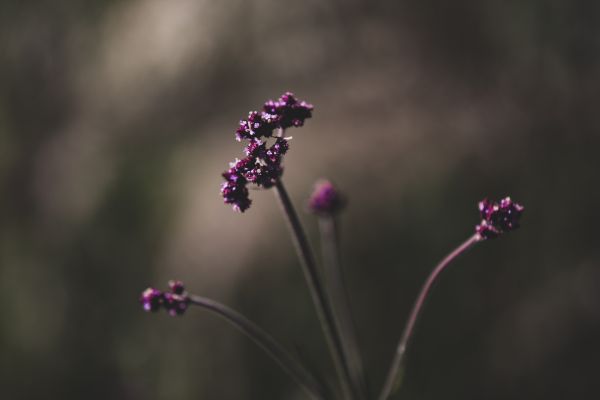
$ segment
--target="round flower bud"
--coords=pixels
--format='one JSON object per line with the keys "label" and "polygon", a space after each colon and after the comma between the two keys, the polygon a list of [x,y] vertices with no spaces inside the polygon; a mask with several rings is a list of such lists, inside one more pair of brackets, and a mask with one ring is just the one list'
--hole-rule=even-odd
{"label": "round flower bud", "polygon": [[333,215],[340,211],[345,207],[346,203],[345,199],[331,182],[327,180],[322,180],[316,183],[315,188],[309,199],[308,208],[312,213],[323,215]]}

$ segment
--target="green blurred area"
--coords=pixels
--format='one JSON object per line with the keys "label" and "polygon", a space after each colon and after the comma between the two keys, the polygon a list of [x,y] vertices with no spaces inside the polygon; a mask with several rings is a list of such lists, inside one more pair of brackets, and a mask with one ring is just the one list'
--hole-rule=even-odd
{"label": "green blurred area", "polygon": [[[245,313],[329,379],[333,374],[309,295],[272,192],[252,191],[253,207],[241,216],[223,205],[219,194],[220,174],[243,151],[233,134],[240,118],[288,89],[315,105],[315,113],[302,129],[294,130],[283,181],[301,211],[316,179],[329,177],[346,193],[350,204],[342,219],[343,261],[372,393],[379,391],[409,308],[432,265],[470,234],[478,219],[476,204],[482,198],[510,195],[526,207],[520,231],[484,243],[459,260],[436,287],[409,351],[404,382],[397,399],[538,399],[597,398],[600,394],[597,366],[600,359],[599,151],[600,147],[600,3],[589,1],[392,1],[340,0],[323,2],[140,0],[121,2],[0,2],[0,397],[4,399],[303,399],[295,384],[253,344],[222,321],[196,308],[182,318],[144,314],[137,300],[145,286],[166,287],[167,279],[182,279],[191,292],[215,298]],[[301,212],[314,248],[319,251],[316,220]]]}

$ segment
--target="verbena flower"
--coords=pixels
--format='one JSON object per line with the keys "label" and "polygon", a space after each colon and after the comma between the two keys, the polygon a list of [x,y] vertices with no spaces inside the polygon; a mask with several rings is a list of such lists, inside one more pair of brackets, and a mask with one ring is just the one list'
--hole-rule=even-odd
{"label": "verbena flower", "polygon": [[476,226],[476,232],[480,234],[485,239],[489,239],[494,238],[506,232],[519,228],[519,220],[524,210],[523,206],[513,201],[509,196],[497,202],[492,202],[486,198],[479,203],[479,209],[482,219],[481,223]]}
{"label": "verbena flower", "polygon": [[181,315],[184,314],[188,306],[189,300],[186,296],[179,295],[172,293],[163,293],[164,301],[163,306],[171,316]]}
{"label": "verbena flower", "polygon": [[316,214],[325,215],[333,215],[343,209],[346,203],[345,199],[335,186],[329,180],[322,180],[315,183],[315,188],[308,202],[308,210]]}
{"label": "verbena flower", "polygon": [[181,295],[185,292],[185,288],[183,282],[179,281],[171,280],[168,283],[168,285],[171,290],[174,294]]}
{"label": "verbena flower", "polygon": [[276,115],[269,114],[265,112],[261,112],[251,111],[249,114],[247,119],[241,120],[239,126],[236,131],[236,138],[239,142],[243,139],[259,139],[263,137],[272,137],[274,129],[278,127],[277,122],[279,117]]}
{"label": "verbena flower", "polygon": [[162,296],[162,292],[154,288],[149,287],[145,290],[140,297],[140,301],[145,311],[154,312],[159,310],[162,303],[163,298]]}
{"label": "verbena flower", "polygon": [[243,212],[251,206],[247,184],[252,183],[260,187],[267,188],[273,187],[283,173],[282,161],[284,155],[289,149],[289,138],[282,137],[278,133],[272,146],[267,146],[267,139],[273,137],[275,130],[284,130],[289,127],[301,127],[306,119],[312,116],[313,105],[297,100],[292,93],[286,92],[276,101],[269,100],[264,106],[261,112],[251,111],[246,119],[241,120],[235,134],[237,141],[248,140],[248,144],[244,149],[246,157],[240,160],[236,159],[222,175],[225,180],[221,186],[221,193],[226,204],[231,204],[235,211]]}
{"label": "verbena flower", "polygon": [[251,156],[257,158],[266,158],[266,143],[258,139],[252,139],[249,143],[244,150],[247,156]]}
{"label": "verbena flower", "polygon": [[268,115],[275,115],[278,117],[277,122],[278,127],[285,128],[283,129],[293,126],[298,127],[303,126],[305,119],[310,118],[312,115],[313,105],[303,101],[298,101],[291,92],[286,92],[277,101],[269,100],[264,104],[263,109]]}
{"label": "verbena flower", "polygon": [[221,175],[227,180],[221,185],[221,193],[226,204],[231,204],[236,211],[242,212],[249,208],[251,201],[248,196],[248,190],[246,186],[247,182],[245,177],[241,174],[234,167]]}
{"label": "verbena flower", "polygon": [[145,311],[151,312],[155,312],[162,308],[163,308],[172,316],[184,314],[187,309],[190,300],[185,290],[183,283],[179,281],[169,281],[170,292],[163,292],[154,288],[148,288],[141,294],[140,301]]}

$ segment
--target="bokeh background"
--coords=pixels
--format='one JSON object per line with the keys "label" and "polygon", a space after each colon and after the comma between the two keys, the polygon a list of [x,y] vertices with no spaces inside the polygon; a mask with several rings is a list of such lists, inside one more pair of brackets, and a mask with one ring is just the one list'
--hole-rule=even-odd
{"label": "bokeh background", "polygon": [[[587,399],[600,397],[600,294],[599,205],[600,3],[592,1],[505,1],[329,0],[325,1],[227,0],[37,1],[0,3],[0,397],[7,399],[301,399],[304,395],[278,367],[248,340],[219,319],[197,308],[180,318],[142,312],[137,296],[148,285],[164,288],[169,278],[182,279],[192,292],[215,298],[247,314],[326,377],[333,377],[313,307],[276,201],[271,191],[252,191],[253,207],[244,214],[233,213],[219,198],[220,173],[243,151],[232,135],[240,118],[288,89],[315,105],[314,118],[294,132],[283,181],[301,212],[315,180],[324,176],[335,181],[351,200],[342,218],[343,260],[354,314],[373,394],[379,390],[410,306],[431,266],[470,234],[478,221],[477,200],[510,194],[527,207],[520,231],[482,244],[459,260],[436,287],[409,351],[405,383],[395,399]],[[316,220],[302,211],[302,217],[315,249],[319,251]]]}

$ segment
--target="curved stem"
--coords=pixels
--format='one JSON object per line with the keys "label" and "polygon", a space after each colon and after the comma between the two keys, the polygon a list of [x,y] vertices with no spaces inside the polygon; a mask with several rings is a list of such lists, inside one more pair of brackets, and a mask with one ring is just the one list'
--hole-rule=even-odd
{"label": "curved stem", "polygon": [[362,399],[367,398],[367,393],[363,365],[355,329],[349,306],[348,298],[340,263],[338,225],[335,216],[329,215],[320,215],[318,219],[321,237],[323,262],[325,275],[325,281],[331,301],[334,316],[340,336],[345,358],[348,362],[348,368],[351,375],[355,393]]}
{"label": "curved stem", "polygon": [[432,271],[423,285],[410,314],[402,336],[400,340],[383,388],[379,400],[386,400],[391,393],[397,378],[397,375],[405,354],[407,346],[415,328],[415,324],[433,284],[441,273],[452,261],[465,252],[482,239],[479,234],[475,234],[444,258]]}
{"label": "curved stem", "polygon": [[334,321],[332,310],[326,296],[316,265],[314,257],[305,234],[298,217],[285,188],[279,179],[275,186],[278,197],[284,214],[287,220],[288,226],[292,234],[293,241],[313,300],[334,364],[336,370],[338,374],[344,397],[344,399],[353,399],[355,398],[350,381],[350,375],[347,367],[347,363],[344,358],[340,339]]}
{"label": "curved stem", "polygon": [[216,301],[196,295],[189,295],[190,303],[207,309],[219,315],[243,333],[269,354],[310,396],[315,399],[325,399],[324,391],[317,380],[276,341],[267,333],[251,321],[236,311]]}

